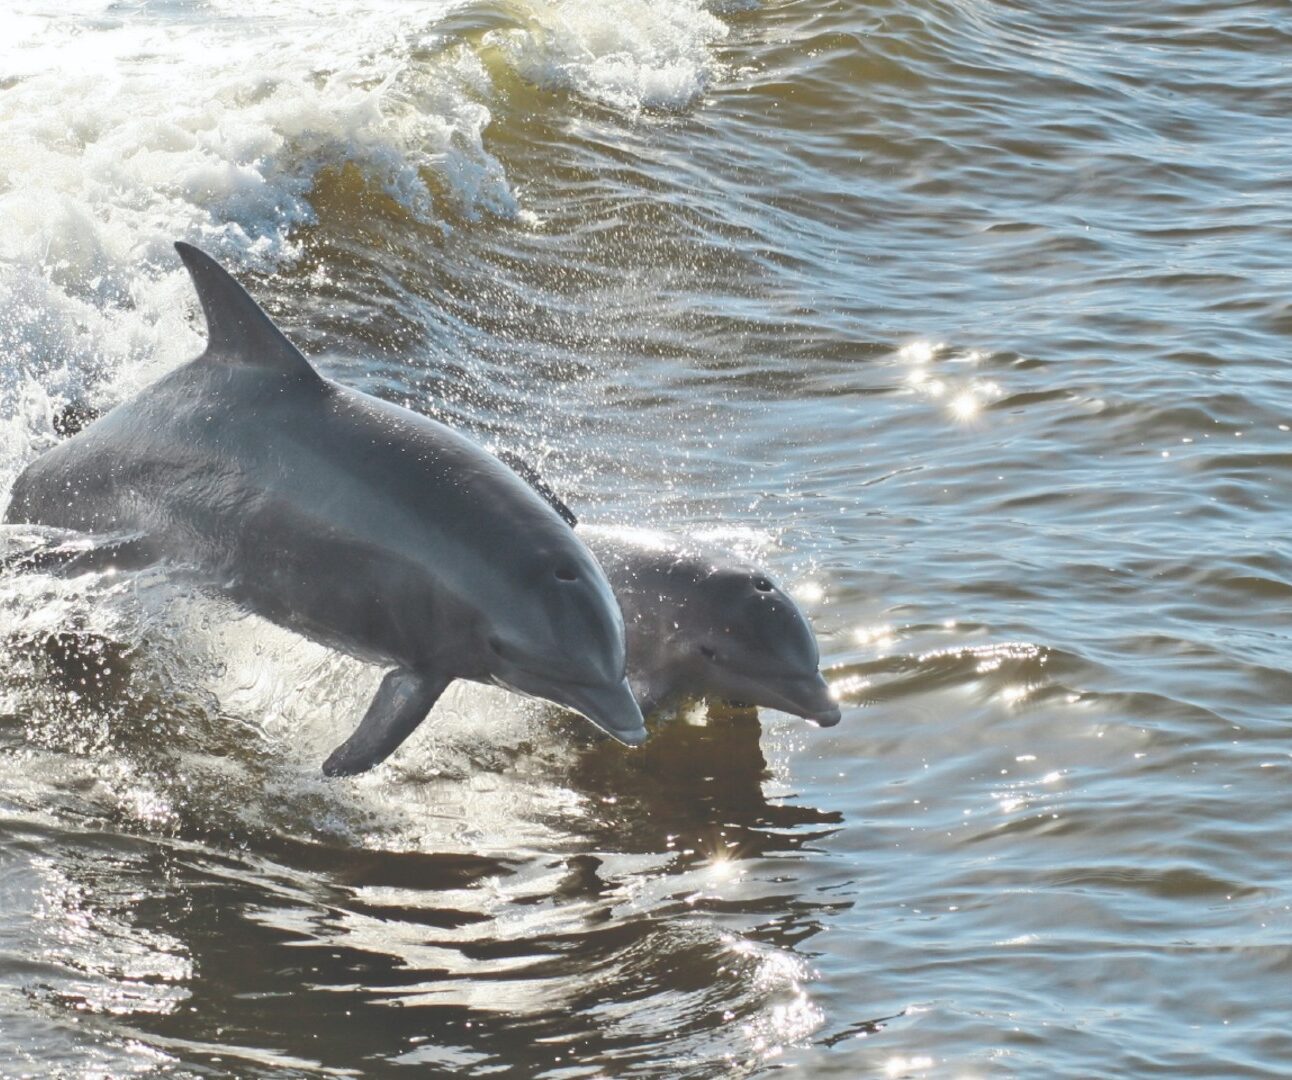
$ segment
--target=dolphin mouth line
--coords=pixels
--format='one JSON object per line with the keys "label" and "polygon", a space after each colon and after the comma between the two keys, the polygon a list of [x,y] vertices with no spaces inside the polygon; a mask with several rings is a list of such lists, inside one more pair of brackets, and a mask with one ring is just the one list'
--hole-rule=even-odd
{"label": "dolphin mouth line", "polygon": [[622,745],[635,748],[641,745],[646,741],[648,734],[644,726],[639,729],[631,731],[617,730],[590,717],[585,713],[578,709],[574,710],[591,722],[596,728]]}
{"label": "dolphin mouth line", "polygon": [[648,735],[642,715],[625,677],[615,684],[553,683],[521,668],[515,672],[522,677],[514,680],[494,675],[492,681],[510,691],[569,709],[581,715],[601,731],[625,746],[634,747],[641,745]]}
{"label": "dolphin mouth line", "polygon": [[842,715],[839,703],[831,697],[829,685],[818,671],[811,675],[770,678],[748,675],[742,676],[750,689],[731,696],[765,707],[778,710],[801,718],[821,727],[833,727],[840,722]]}

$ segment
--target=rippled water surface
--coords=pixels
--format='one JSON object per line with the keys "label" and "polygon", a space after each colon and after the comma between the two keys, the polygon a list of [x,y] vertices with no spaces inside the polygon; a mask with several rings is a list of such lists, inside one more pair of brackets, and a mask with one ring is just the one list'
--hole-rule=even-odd
{"label": "rippled water surface", "polygon": [[584,518],[716,536],[765,562],[810,611],[845,715],[837,729],[717,707],[659,720],[639,752],[596,741],[579,720],[479,687],[454,689],[393,761],[359,780],[325,781],[318,764],[361,714],[381,674],[256,620],[157,571],[63,580],[34,573],[0,579],[0,1076],[681,1077],[1263,1076],[1292,1072],[1292,676],[1292,515],[1290,22],[1284,5],[952,2],[394,2],[13,0],[0,19],[0,504],[66,404],[110,408],[200,349],[201,316],[169,244],[187,238],[225,260],[330,376],[436,416],[534,461]]}

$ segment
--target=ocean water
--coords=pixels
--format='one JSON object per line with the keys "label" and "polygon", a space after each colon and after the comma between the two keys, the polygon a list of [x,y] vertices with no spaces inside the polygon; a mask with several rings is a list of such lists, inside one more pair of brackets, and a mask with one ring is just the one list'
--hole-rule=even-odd
{"label": "ocean water", "polygon": [[924,1077],[1286,1076],[1292,1073],[1292,513],[1290,20],[1283,4],[876,0],[872,3],[476,0],[9,0],[0,12],[0,506],[68,403],[106,410],[201,349],[201,318],[171,242],[197,242],[232,268],[325,373],[529,457],[585,519],[714,537],[762,560],[810,612],[845,719],[827,732],[779,714],[696,708],[657,723],[638,752],[598,742],[580,720],[479,687],[455,688],[392,761],[361,779],[327,782],[317,766],[362,712],[381,675],[151,571],[66,581],[35,574],[0,578],[0,1077],[21,1077]]}

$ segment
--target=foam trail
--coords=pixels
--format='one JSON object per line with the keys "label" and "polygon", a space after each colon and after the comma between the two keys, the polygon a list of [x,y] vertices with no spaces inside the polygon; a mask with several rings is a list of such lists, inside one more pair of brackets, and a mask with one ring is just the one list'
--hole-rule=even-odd
{"label": "foam trail", "polygon": [[570,0],[556,3],[535,3],[526,28],[491,34],[489,43],[497,45],[522,77],[540,86],[564,89],[619,109],[680,108],[692,103],[718,75],[719,67],[709,48],[728,33],[725,24],[693,0],[624,0],[593,4]]}
{"label": "foam trail", "polygon": [[58,402],[76,396],[109,407],[197,350],[201,341],[188,320],[191,297],[170,246],[177,237],[195,240],[236,270],[271,271],[297,255],[293,232],[316,218],[309,196],[320,169],[352,163],[424,221],[450,213],[515,215],[519,208],[500,165],[483,147],[491,84],[478,57],[464,46],[445,47],[435,29],[448,5],[346,4],[346,18],[324,18],[319,4],[226,2],[214,6],[154,2],[120,17],[102,3],[25,3],[7,18],[0,53],[0,127],[6,135],[0,175],[0,420],[0,482],[6,490],[21,464],[42,449]]}
{"label": "foam trail", "polygon": [[[497,105],[488,68],[470,44],[450,40],[443,21],[465,5],[452,3],[330,2],[224,0],[202,5],[160,0],[120,9],[99,0],[21,0],[6,15],[0,46],[0,120],[6,149],[0,166],[0,418],[0,499],[22,466],[52,441],[52,417],[69,398],[109,408],[199,349],[188,285],[170,250],[175,238],[194,240],[236,271],[272,272],[298,255],[295,233],[317,219],[310,195],[321,170],[351,163],[424,223],[487,215],[528,220],[498,160],[485,147],[485,130]],[[719,72],[709,47],[727,32],[723,23],[692,0],[613,0],[604,4],[538,3],[509,12],[521,25],[484,34],[484,54],[504,57],[524,78],[631,111],[646,107],[681,107],[695,100]]]}

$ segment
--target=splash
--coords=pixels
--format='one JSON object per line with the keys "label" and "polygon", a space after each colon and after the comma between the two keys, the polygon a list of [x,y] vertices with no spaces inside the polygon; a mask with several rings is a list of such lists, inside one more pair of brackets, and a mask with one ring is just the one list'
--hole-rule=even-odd
{"label": "splash", "polygon": [[422,221],[520,213],[500,163],[483,147],[493,87],[478,57],[464,45],[446,45],[437,34],[435,18],[447,8],[419,4],[416,11],[372,0],[340,19],[322,19],[316,5],[222,3],[215,18],[205,7],[159,4],[120,20],[100,13],[99,6],[28,5],[14,17],[14,34],[0,50],[0,124],[6,135],[0,166],[0,368],[1,482],[11,481],[20,462],[41,449],[57,404],[72,397],[110,407],[197,350],[200,338],[187,321],[189,289],[170,247],[175,238],[195,240],[233,268],[270,272],[298,257],[297,229],[317,219],[310,195],[322,169],[349,164]]}
{"label": "splash", "polygon": [[492,33],[488,42],[498,48],[523,78],[542,87],[562,89],[618,109],[677,109],[689,105],[703,93],[720,72],[710,47],[726,35],[727,26],[694,0],[649,3],[644,0],[626,0],[593,4],[576,1],[533,5],[526,28]]}

